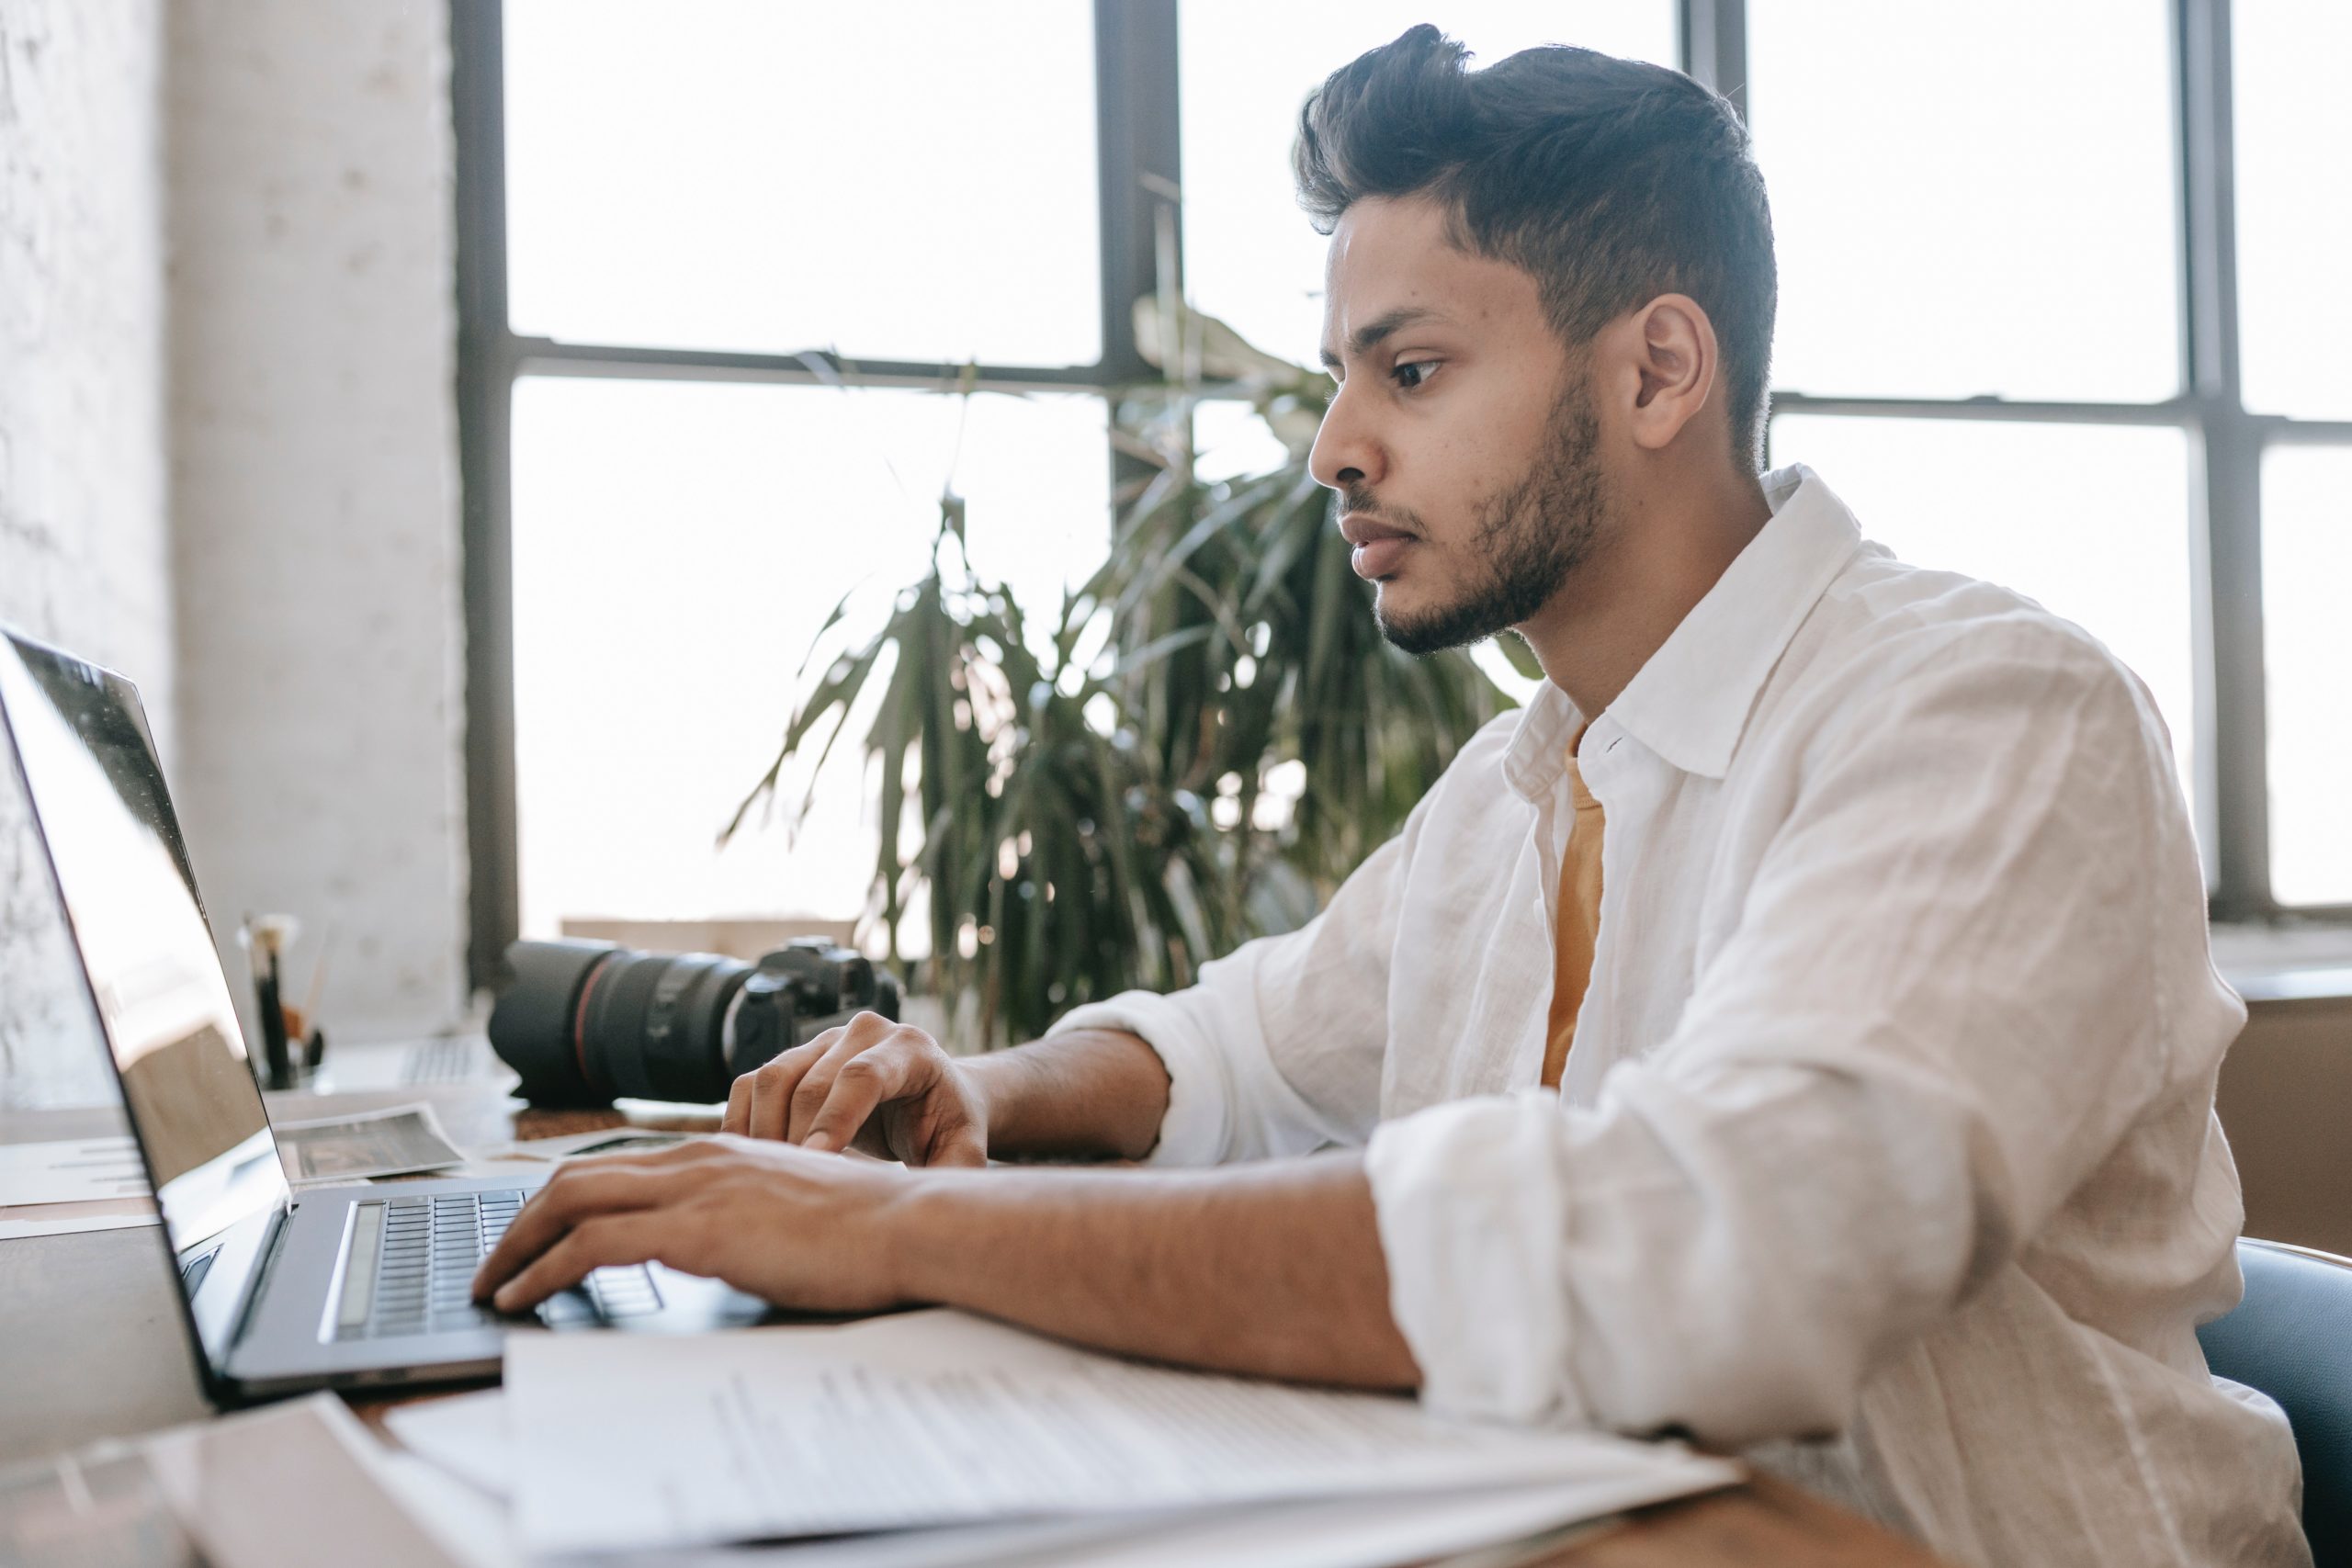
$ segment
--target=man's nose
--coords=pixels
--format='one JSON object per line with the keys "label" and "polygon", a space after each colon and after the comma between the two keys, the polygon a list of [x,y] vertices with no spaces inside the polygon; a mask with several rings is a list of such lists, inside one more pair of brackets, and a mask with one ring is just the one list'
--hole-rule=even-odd
{"label": "man's nose", "polygon": [[1310,472],[1320,484],[1336,491],[1377,485],[1385,476],[1385,457],[1376,439],[1367,428],[1343,383],[1326,412],[1309,458]]}

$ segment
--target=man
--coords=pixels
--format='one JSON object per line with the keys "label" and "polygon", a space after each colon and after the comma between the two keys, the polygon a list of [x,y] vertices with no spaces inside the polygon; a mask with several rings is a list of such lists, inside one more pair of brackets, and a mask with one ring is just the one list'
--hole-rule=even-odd
{"label": "man", "polygon": [[[1533,50],[1470,74],[1458,47],[1425,26],[1340,70],[1307,106],[1295,157],[1303,202],[1330,234],[1326,356],[1340,383],[1312,457],[1393,641],[1419,651],[1516,629],[1549,677],[1527,710],[1491,724],[1314,923],[1207,966],[1194,988],[1079,1009],[1045,1042],[978,1060],[952,1060],[921,1032],[865,1018],[737,1082],[721,1142],[569,1167],[521,1214],[479,1282],[514,1309],[603,1265],[656,1258],[798,1306],[846,1309],[945,1302],[1115,1350],[1256,1374],[1406,1390],[1454,1413],[1690,1434],[1792,1473],[1968,1563],[2148,1564],[2301,1562],[2294,1450],[2274,1404],[2208,1376],[2192,1329],[2235,1301],[2239,1190],[2211,1106],[2217,1066],[2244,1013],[2209,964],[2199,868],[2160,722],[2139,683],[2089,637],[2006,591],[1894,563],[1807,469],[1756,475],[1776,285],[1764,189],[1729,107],[1678,73],[1572,50]],[[1194,1172],[970,1171],[986,1155],[1118,1156]],[[855,1145],[907,1163],[828,1158]]]}

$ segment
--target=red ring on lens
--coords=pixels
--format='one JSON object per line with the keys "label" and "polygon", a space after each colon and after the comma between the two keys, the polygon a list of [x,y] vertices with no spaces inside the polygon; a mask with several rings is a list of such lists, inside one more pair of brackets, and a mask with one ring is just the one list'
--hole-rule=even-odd
{"label": "red ring on lens", "polygon": [[582,1082],[593,1091],[598,1089],[587,1069],[584,1050],[584,1028],[592,996],[605,969],[611,966],[615,954],[608,953],[591,970],[583,984],[575,1010],[572,1034],[575,1060]]}

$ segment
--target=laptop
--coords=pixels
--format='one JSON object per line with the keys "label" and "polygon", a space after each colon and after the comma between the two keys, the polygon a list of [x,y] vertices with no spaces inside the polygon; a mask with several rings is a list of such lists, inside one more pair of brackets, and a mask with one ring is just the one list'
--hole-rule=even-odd
{"label": "laptop", "polygon": [[526,1317],[500,1316],[469,1300],[470,1277],[544,1172],[504,1179],[460,1179],[289,1190],[137,691],[122,676],[0,627],[0,726],[14,762],[0,771],[0,791],[21,786],[35,840],[44,851],[160,1212],[163,1244],[207,1393],[218,1404],[242,1404],[318,1388],[443,1381],[495,1373],[508,1334],[547,1330],[702,1331],[775,1316],[763,1303],[719,1283],[653,1266],[602,1269]]}

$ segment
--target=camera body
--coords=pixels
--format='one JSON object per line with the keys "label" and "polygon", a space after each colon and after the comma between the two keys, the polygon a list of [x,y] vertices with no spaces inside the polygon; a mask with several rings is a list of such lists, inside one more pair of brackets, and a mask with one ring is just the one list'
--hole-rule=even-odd
{"label": "camera body", "polygon": [[592,941],[516,942],[505,954],[509,980],[500,988],[487,1031],[493,1050],[520,1074],[519,1093],[536,1106],[601,1108],[622,1097],[702,1103],[725,1100],[735,1078],[865,1010],[896,1021],[899,1000],[897,984],[862,954],[818,936],[794,940],[753,964],[707,953],[658,954]]}

